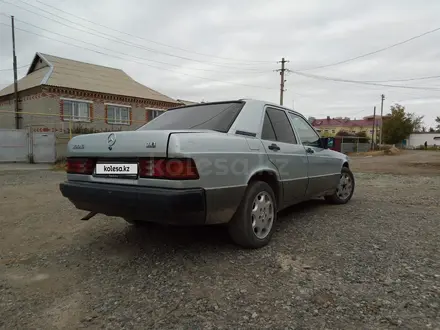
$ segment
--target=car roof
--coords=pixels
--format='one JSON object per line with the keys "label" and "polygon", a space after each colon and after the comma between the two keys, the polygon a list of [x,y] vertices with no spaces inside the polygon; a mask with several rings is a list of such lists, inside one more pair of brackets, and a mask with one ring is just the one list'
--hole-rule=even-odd
{"label": "car roof", "polygon": [[296,112],[296,111],[285,106],[275,103],[268,101],[257,99],[247,98],[243,98],[245,99],[241,99],[238,101],[243,101],[256,103],[260,103],[266,105],[270,105],[276,107],[281,108],[292,111]]}
{"label": "car roof", "polygon": [[239,99],[227,99],[215,101],[199,103],[188,105],[182,107],[187,107],[200,105],[209,104],[221,103],[236,102],[240,102],[244,101],[245,102],[260,103],[265,105],[269,105],[277,107],[296,112],[295,110],[289,108],[272,102],[259,99],[247,98],[243,98]]}
{"label": "car roof", "polygon": [[256,104],[260,103],[262,105],[267,105],[286,110],[294,113],[304,118],[305,118],[304,115],[299,112],[295,110],[279,104],[268,101],[267,101],[256,99],[246,98],[248,99],[240,99],[239,101],[251,102],[252,103]]}
{"label": "car roof", "polygon": [[197,106],[209,104],[227,103],[232,102],[243,102],[252,103],[255,105],[259,104],[263,106],[268,105],[287,110],[295,113],[301,116],[303,116],[302,114],[297,111],[287,107],[272,102],[259,99],[247,98],[243,98],[239,99],[228,99],[209,102],[206,102],[188,105],[179,106],[173,109],[183,108]]}

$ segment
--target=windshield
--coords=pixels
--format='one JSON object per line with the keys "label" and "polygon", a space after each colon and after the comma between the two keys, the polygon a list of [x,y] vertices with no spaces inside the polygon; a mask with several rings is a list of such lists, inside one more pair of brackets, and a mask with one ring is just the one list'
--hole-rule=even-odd
{"label": "windshield", "polygon": [[223,102],[221,103],[213,103],[196,105],[173,109],[167,111],[138,129],[139,130],[153,130],[196,129],[205,129],[223,132],[227,132],[233,123],[243,106],[245,102]]}

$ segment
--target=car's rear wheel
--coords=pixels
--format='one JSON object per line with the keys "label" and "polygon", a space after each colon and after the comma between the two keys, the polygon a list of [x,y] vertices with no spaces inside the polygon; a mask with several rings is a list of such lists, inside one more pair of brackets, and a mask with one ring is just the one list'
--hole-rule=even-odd
{"label": "car's rear wheel", "polygon": [[354,176],[351,170],[346,167],[342,167],[341,174],[339,182],[335,192],[331,195],[325,196],[325,200],[333,204],[345,204],[351,199],[354,192],[355,185],[355,181]]}
{"label": "car's rear wheel", "polygon": [[259,181],[254,181],[249,184],[247,188],[243,199],[239,207],[228,226],[230,236],[235,243],[246,248],[259,248],[268,244],[273,233],[274,224],[277,218],[277,209],[275,195],[270,185],[265,182]]}

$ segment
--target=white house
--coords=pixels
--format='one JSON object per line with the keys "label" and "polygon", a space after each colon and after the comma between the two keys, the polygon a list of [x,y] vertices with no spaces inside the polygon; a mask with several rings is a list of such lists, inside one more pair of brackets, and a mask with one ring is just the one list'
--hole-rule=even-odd
{"label": "white house", "polygon": [[406,146],[409,147],[418,147],[422,145],[424,145],[425,141],[427,142],[428,146],[440,146],[440,132],[436,132],[438,133],[414,133],[410,135],[408,139],[406,139]]}

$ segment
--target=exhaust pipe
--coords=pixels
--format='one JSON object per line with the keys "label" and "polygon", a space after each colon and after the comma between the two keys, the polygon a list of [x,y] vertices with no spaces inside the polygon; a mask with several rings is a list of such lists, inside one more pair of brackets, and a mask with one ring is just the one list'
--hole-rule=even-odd
{"label": "exhaust pipe", "polygon": [[96,212],[90,212],[80,220],[86,221],[90,219],[96,215],[98,213]]}

